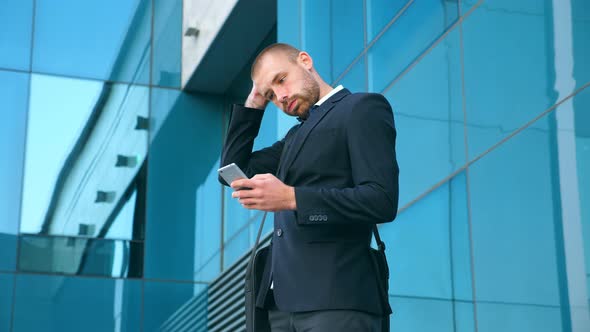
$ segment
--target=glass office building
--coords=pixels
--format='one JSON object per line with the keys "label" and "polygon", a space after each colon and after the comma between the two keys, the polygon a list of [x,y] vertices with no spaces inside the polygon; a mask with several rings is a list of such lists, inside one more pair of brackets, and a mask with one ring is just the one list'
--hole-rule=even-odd
{"label": "glass office building", "polygon": [[[262,213],[242,209],[216,180],[220,154],[232,103],[243,101],[250,89],[249,66],[256,52],[274,41],[290,43],[310,53],[321,76],[332,85],[341,84],[351,90],[383,93],[393,105],[398,136],[397,147],[400,170],[400,211],[395,221],[381,226],[391,270],[390,289],[392,331],[590,332],[590,2],[583,0],[212,0],[0,0],[0,331],[243,331],[242,277],[247,251],[252,246]],[[269,106],[255,148],[267,146],[283,136],[295,121]],[[265,234],[272,232],[272,216],[266,221]]]}

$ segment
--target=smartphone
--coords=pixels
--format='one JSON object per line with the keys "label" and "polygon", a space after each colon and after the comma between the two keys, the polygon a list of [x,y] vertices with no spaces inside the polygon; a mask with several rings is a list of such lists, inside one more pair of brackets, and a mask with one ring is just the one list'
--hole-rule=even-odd
{"label": "smartphone", "polygon": [[234,163],[230,164],[218,169],[218,173],[226,182],[229,186],[233,181],[243,178],[247,179],[248,178],[240,168]]}

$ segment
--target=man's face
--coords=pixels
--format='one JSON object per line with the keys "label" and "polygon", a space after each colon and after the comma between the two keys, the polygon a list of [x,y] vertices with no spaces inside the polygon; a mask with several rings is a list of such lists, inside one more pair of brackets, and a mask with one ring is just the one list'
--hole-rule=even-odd
{"label": "man's face", "polygon": [[260,60],[258,69],[253,80],[258,92],[266,98],[271,101],[288,115],[300,117],[306,119],[309,113],[309,110],[319,99],[320,90],[319,85],[310,71],[311,67],[311,60],[307,54],[299,57],[296,62],[291,61],[284,53],[278,52],[263,55]]}

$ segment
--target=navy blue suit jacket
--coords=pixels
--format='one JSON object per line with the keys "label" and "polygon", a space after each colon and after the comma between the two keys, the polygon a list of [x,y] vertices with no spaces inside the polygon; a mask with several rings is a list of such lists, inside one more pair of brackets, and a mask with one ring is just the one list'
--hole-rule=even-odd
{"label": "navy blue suit jacket", "polygon": [[293,127],[281,141],[259,151],[252,152],[253,142],[259,131],[263,111],[234,106],[222,157],[222,166],[235,162],[249,177],[263,173],[274,174],[287,185],[294,186],[297,206],[297,211],[281,211],[275,213],[272,247],[257,303],[262,307],[272,279],[275,303],[281,311],[295,312],[334,309],[359,310],[377,314],[389,313],[389,307],[382,308],[376,276],[368,251],[374,224],[389,222],[395,218],[398,204],[398,168],[395,149],[396,134],[391,106],[381,94],[358,93],[352,94],[345,88],[328,99],[303,122]]}

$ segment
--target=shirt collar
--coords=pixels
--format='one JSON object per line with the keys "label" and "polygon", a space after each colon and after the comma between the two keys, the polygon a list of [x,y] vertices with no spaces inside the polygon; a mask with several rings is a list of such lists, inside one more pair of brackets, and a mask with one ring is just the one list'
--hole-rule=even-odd
{"label": "shirt collar", "polygon": [[337,87],[333,89],[316,103],[315,105],[319,106],[332,96],[338,92],[343,89],[343,87],[342,85],[338,85]]}

